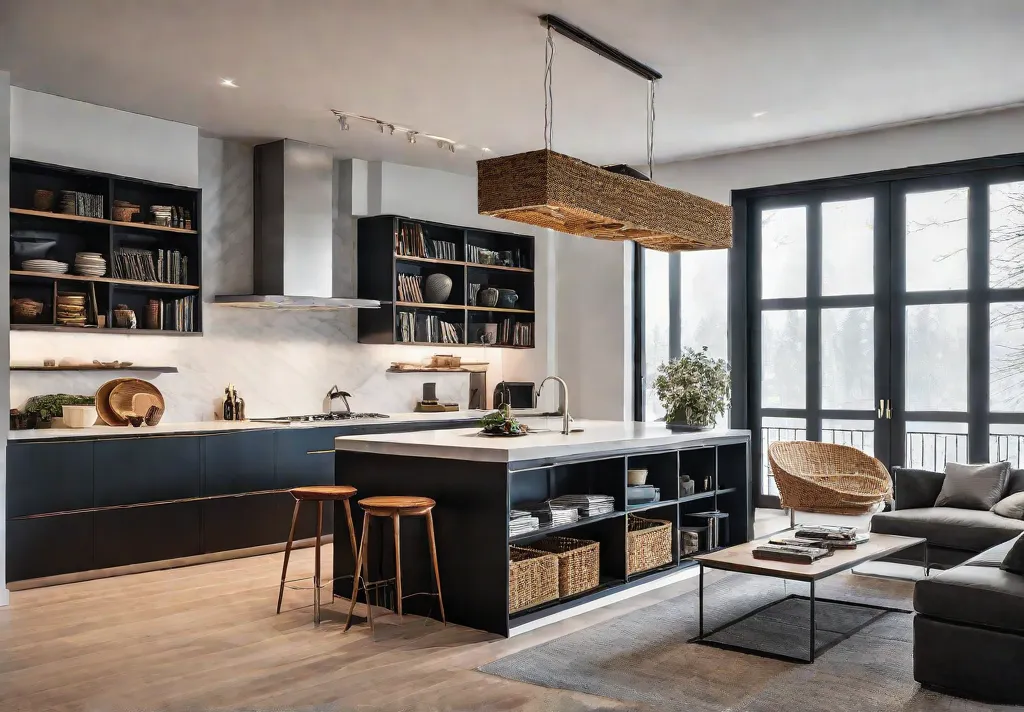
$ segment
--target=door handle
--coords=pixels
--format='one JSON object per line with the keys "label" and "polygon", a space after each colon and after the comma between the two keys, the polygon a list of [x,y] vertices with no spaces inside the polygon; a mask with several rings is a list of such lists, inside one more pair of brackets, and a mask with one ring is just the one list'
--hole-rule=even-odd
{"label": "door handle", "polygon": [[887,400],[886,403],[886,418],[891,420],[892,416],[891,405],[891,400]]}
{"label": "door handle", "polygon": [[879,399],[879,406],[877,410],[877,417],[880,419],[884,417],[885,399]]}

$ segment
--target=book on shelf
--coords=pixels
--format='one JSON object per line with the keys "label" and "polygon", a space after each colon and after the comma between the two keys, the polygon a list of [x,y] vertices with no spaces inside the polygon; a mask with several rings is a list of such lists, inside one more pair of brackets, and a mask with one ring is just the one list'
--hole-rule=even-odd
{"label": "book on shelf", "polygon": [[501,345],[512,346],[533,346],[534,322],[517,322],[514,317],[507,317],[498,324],[498,334],[497,343]]}
{"label": "book on shelf", "polygon": [[188,257],[176,250],[172,251],[163,249],[152,250],[140,248],[120,247],[113,251],[112,270],[113,278],[174,284],[188,284]]}
{"label": "book on shelf", "polygon": [[445,321],[436,315],[411,311],[398,311],[397,337],[399,341],[407,343],[414,342],[448,344],[464,344],[462,325]]}
{"label": "book on shelf", "polygon": [[397,284],[399,301],[414,302],[422,303],[424,301],[422,293],[422,276],[399,273],[397,276]]}
{"label": "book on shelf", "polygon": [[458,260],[456,243],[448,241],[431,239],[427,237],[422,225],[417,223],[401,223],[398,232],[395,237],[395,251],[396,255],[435,259]]}
{"label": "book on shelf", "polygon": [[196,330],[195,316],[196,312],[196,295],[190,295],[174,300],[161,300],[161,310],[160,329],[165,330],[183,332],[191,332]]}

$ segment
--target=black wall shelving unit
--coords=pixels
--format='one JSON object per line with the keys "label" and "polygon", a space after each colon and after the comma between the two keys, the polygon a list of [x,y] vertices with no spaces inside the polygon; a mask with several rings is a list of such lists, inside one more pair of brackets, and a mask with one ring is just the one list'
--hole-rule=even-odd
{"label": "black wall shelving unit", "polygon": [[[535,324],[534,237],[468,228],[390,215],[364,218],[358,220],[358,297],[382,301],[380,310],[360,310],[358,318],[358,340],[362,343],[386,344],[488,346],[494,348],[533,348],[536,342],[535,329],[527,343],[501,342],[502,324]],[[455,344],[438,341],[402,341],[400,321],[402,313],[433,316],[460,327],[459,341]],[[453,287],[445,303],[426,303],[400,299],[399,276],[425,277],[439,271],[452,279]],[[402,232],[421,234],[427,240],[443,241],[455,245],[450,259],[402,254]],[[514,308],[484,307],[470,304],[469,288],[471,284],[514,290],[518,296]],[[513,253],[513,265],[482,264],[471,259],[478,249]],[[485,324],[496,324],[499,343],[483,344],[479,336]]]}
{"label": "black wall shelving unit", "polygon": [[[12,321],[11,330],[67,332],[88,334],[107,333],[155,334],[171,336],[202,336],[201,190],[20,159],[11,159],[10,164],[10,221],[12,234],[26,232],[56,240],[56,245],[46,253],[45,258],[69,263],[68,274],[56,275],[22,269],[23,257],[15,256],[12,237],[10,284],[12,298],[27,297],[44,303],[42,314],[30,324]],[[121,247],[175,251],[189,259],[185,284],[113,278],[113,252]],[[84,293],[90,302],[95,298],[95,314],[105,315],[106,328],[96,328],[59,325],[56,321],[55,297],[58,291]],[[191,228],[112,220],[114,200],[125,201],[141,206],[141,215],[148,219],[152,205],[169,205],[187,210],[191,221]],[[61,191],[73,191],[102,196],[102,218],[61,213]],[[107,272],[102,278],[74,274],[75,254],[82,251],[101,253],[107,261]],[[161,299],[164,303],[161,329],[144,329],[146,305],[150,299]],[[113,310],[117,304],[125,304],[137,314],[137,329],[114,328]],[[175,329],[176,302],[193,296],[191,330]],[[33,197],[37,190],[53,191],[52,210],[38,210]],[[89,325],[95,327],[95,317],[90,309]]]}

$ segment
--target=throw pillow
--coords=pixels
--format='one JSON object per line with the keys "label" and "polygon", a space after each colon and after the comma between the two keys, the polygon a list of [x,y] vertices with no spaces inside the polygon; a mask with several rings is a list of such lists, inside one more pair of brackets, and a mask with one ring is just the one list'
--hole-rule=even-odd
{"label": "throw pillow", "polygon": [[997,502],[990,510],[1000,516],[1012,519],[1024,519],[1024,491],[1010,495]]}
{"label": "throw pillow", "polygon": [[935,503],[935,507],[950,507],[981,510],[990,510],[1002,497],[1005,489],[1010,463],[1005,462],[972,465],[950,462],[946,464],[944,481],[938,497]]}
{"label": "throw pillow", "polygon": [[1024,536],[1020,536],[1017,540],[1004,559],[1000,567],[1003,570],[1020,575],[1024,575]]}

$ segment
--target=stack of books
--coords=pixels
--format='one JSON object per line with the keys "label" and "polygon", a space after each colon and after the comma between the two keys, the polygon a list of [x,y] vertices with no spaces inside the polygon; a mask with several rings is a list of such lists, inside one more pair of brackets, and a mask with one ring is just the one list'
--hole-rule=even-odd
{"label": "stack of books", "polygon": [[413,302],[422,303],[424,300],[422,294],[422,277],[415,275],[398,273],[397,278],[397,283],[398,297],[399,301]]}
{"label": "stack of books", "polygon": [[399,311],[398,316],[398,341],[403,342],[440,343],[445,344],[463,344],[463,328],[461,324],[452,323],[441,320],[439,316],[411,311]]}
{"label": "stack of books", "polygon": [[553,504],[549,502],[528,503],[517,505],[520,509],[529,511],[531,515],[537,517],[541,525],[550,526],[557,526],[576,522],[579,518],[579,510],[575,507]]}
{"label": "stack of books", "polygon": [[754,558],[774,560],[797,563],[811,563],[832,554],[835,550],[854,549],[860,544],[869,541],[869,534],[860,532],[856,528],[831,525],[809,525],[797,528],[793,535],[771,537],[767,544],[759,545],[753,552]]}
{"label": "stack of books", "polygon": [[821,547],[803,546],[790,546],[767,543],[754,548],[753,555],[755,559],[771,560],[794,563],[810,564],[822,558],[832,555],[832,551]]}
{"label": "stack of books", "polygon": [[514,346],[533,346],[533,322],[518,322],[512,317],[508,317],[498,324],[498,343],[503,345]]}
{"label": "stack of books", "polygon": [[119,247],[113,251],[113,277],[117,279],[126,279],[173,284],[188,284],[188,257],[176,250],[159,249],[152,251],[147,249],[127,247]]}
{"label": "stack of books", "polygon": [[614,500],[612,496],[596,494],[581,494],[577,495],[565,495],[549,500],[553,506],[573,507],[578,510],[581,517],[589,517],[614,512]]}
{"label": "stack of books", "polygon": [[509,532],[510,536],[530,532],[538,529],[540,525],[540,521],[536,516],[532,516],[530,512],[516,509],[510,511]]}
{"label": "stack of books", "polygon": [[817,541],[820,545],[835,549],[853,549],[859,544],[869,540],[869,534],[861,533],[854,527],[831,525],[800,526],[795,533],[795,537],[800,539]]}
{"label": "stack of books", "polygon": [[403,256],[409,256],[433,259],[457,260],[457,248],[454,242],[430,239],[425,236],[422,224],[403,223],[395,237],[395,254]]}

